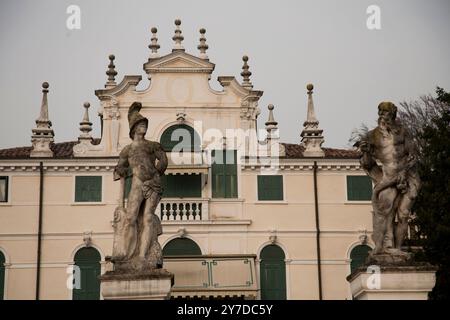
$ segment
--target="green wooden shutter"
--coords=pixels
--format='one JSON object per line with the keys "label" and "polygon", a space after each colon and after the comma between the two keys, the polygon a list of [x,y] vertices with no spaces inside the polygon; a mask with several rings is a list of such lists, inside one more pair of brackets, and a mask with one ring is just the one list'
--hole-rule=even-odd
{"label": "green wooden shutter", "polygon": [[179,198],[181,197],[186,198],[190,198],[201,197],[201,175],[194,175],[165,175],[161,178],[163,189],[163,197],[168,198]]}
{"label": "green wooden shutter", "polygon": [[369,246],[365,245],[359,245],[352,249],[352,250],[350,254],[351,264],[351,272],[352,272],[356,269],[364,264],[369,254],[372,249]]}
{"label": "green wooden shutter", "polygon": [[350,201],[370,201],[372,196],[372,182],[370,177],[366,176],[347,176],[347,199]]}
{"label": "green wooden shutter", "polygon": [[79,267],[80,271],[81,281],[80,280],[81,288],[79,289],[73,288],[73,300],[100,300],[100,282],[99,278],[101,271],[100,263],[101,257],[99,253],[96,249],[91,247],[86,247],[88,248],[83,248],[78,251],[75,256],[75,265]]}
{"label": "green wooden shutter", "polygon": [[258,200],[283,200],[283,175],[260,175],[257,177],[258,187]]}
{"label": "green wooden shutter", "polygon": [[236,150],[213,150],[212,153],[212,194],[213,198],[235,198],[238,196],[237,181],[237,154]]}
{"label": "green wooden shutter", "polygon": [[199,246],[192,240],[188,238],[175,238],[166,244],[163,249],[163,256],[168,256],[189,255],[201,255],[201,250]]}
{"label": "green wooden shutter", "polygon": [[102,176],[75,176],[75,202],[101,202],[102,198]]}
{"label": "green wooden shutter", "polygon": [[0,300],[2,300],[4,299],[4,295],[5,277],[5,269],[4,265],[6,260],[5,257],[1,251],[0,254]]}
{"label": "green wooden shutter", "polygon": [[261,261],[260,266],[261,300],[286,300],[286,272],[284,258],[285,260],[285,255],[282,249],[276,245],[267,245],[262,251],[260,257]]}

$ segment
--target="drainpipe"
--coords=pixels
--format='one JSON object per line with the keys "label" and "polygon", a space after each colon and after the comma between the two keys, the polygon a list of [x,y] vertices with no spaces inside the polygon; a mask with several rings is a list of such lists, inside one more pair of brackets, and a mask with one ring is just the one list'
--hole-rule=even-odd
{"label": "drainpipe", "polygon": [[41,260],[41,256],[42,234],[42,223],[43,201],[43,179],[44,173],[43,166],[43,162],[41,161],[39,165],[40,175],[39,198],[39,207],[38,230],[38,235],[37,258],[36,281],[36,289],[35,298],[36,300],[40,300],[40,278]]}
{"label": "drainpipe", "polygon": [[314,161],[313,171],[314,183],[314,193],[315,211],[316,233],[316,240],[317,256],[318,278],[319,300],[322,300],[322,282],[321,265],[321,261],[320,238],[320,231],[319,216],[318,199],[317,176],[317,161]]}

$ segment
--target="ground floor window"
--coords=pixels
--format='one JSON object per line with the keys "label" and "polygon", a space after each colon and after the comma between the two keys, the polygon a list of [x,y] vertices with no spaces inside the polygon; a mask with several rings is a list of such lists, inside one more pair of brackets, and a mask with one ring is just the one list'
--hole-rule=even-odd
{"label": "ground floor window", "polygon": [[372,249],[369,246],[365,245],[359,245],[355,247],[351,251],[350,255],[351,263],[351,272],[352,272],[359,267],[365,263],[365,261],[369,254]]}
{"label": "ground floor window", "polygon": [[260,273],[261,295],[261,299],[266,300],[286,300],[286,278],[285,255],[282,249],[276,245],[268,245],[261,251],[260,258]]}
{"label": "ground floor window", "polygon": [[5,267],[4,265],[6,260],[4,255],[0,250],[0,300],[3,300],[4,298],[5,276]]}
{"label": "ground floor window", "polygon": [[190,255],[202,255],[201,250],[199,246],[192,240],[188,238],[176,238],[171,240],[164,246],[163,251],[163,256],[169,256]]}
{"label": "ground floor window", "polygon": [[[77,251],[74,260],[75,264],[79,269],[79,276],[81,277],[79,282],[80,286],[79,288],[74,287],[73,292],[73,300],[100,300],[100,282],[99,278],[101,271],[100,260],[101,262],[101,256],[99,252],[94,248],[90,247],[86,247]],[[73,274],[76,275],[77,273]]]}

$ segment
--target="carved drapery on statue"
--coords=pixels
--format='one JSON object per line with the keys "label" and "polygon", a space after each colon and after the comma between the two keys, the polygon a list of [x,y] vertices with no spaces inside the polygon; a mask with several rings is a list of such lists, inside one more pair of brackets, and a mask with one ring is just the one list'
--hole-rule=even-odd
{"label": "carved drapery on statue", "polygon": [[408,228],[408,221],[413,203],[420,187],[420,181],[417,171],[417,152],[411,138],[396,117],[397,108],[392,102],[381,102],[378,107],[378,126],[369,132],[356,144],[362,153],[360,161],[363,168],[372,179],[374,183],[372,198],[373,214],[373,240],[375,244],[375,248],[372,252],[371,258],[379,262],[390,262],[394,263],[408,260],[411,255],[401,250]]}
{"label": "carved drapery on statue", "polygon": [[[120,204],[116,209],[114,215],[114,239],[112,259],[116,271],[143,271],[162,267],[163,262],[161,246],[158,241],[158,236],[162,234],[161,220],[154,212],[162,196],[161,178],[164,174],[168,163],[166,154],[159,143],[146,140],[145,135],[148,125],[148,120],[139,113],[142,106],[139,102],[135,102],[129,107],[128,118],[130,131],[129,132],[130,137],[133,141],[120,152],[118,163],[114,171],[114,180],[121,180],[121,197]],[[131,170],[132,177],[131,187],[128,197],[127,206],[125,209],[123,200],[125,179]]]}

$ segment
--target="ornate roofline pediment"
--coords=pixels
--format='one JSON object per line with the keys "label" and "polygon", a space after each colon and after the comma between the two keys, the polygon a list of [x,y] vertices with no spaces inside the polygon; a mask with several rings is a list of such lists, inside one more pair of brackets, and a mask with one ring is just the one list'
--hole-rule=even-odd
{"label": "ornate roofline pediment", "polygon": [[181,50],[178,50],[159,58],[150,59],[143,67],[147,74],[156,73],[207,73],[211,74],[215,68],[215,64],[212,63],[205,59],[202,59],[195,56],[189,54]]}
{"label": "ornate roofline pediment", "polygon": [[101,89],[95,90],[95,94],[101,101],[101,97],[115,95],[119,95],[124,92],[128,90],[131,86],[131,88],[135,88],[142,79],[142,75],[125,75],[123,79],[118,85],[111,88],[105,89]]}

